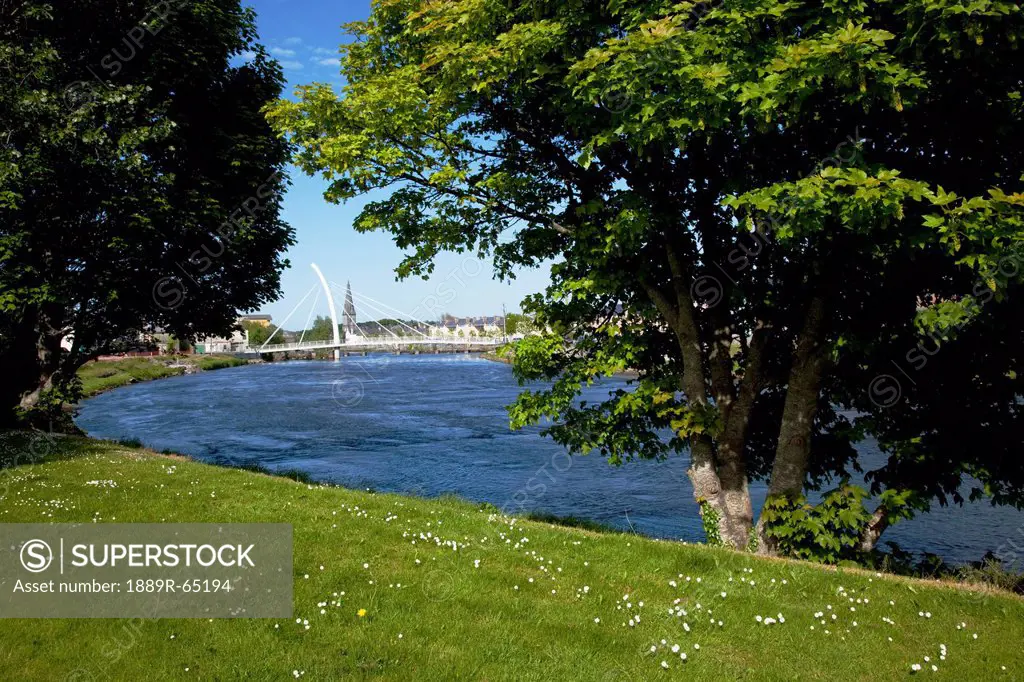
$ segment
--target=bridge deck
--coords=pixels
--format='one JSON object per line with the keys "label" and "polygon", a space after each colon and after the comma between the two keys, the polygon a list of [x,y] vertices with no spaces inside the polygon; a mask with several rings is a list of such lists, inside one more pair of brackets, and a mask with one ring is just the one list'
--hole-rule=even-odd
{"label": "bridge deck", "polygon": [[407,339],[358,337],[337,343],[330,341],[314,341],[298,343],[280,344],[274,344],[254,349],[247,349],[251,352],[266,353],[341,349],[349,349],[355,351],[377,348],[384,349],[399,349],[407,347],[426,346],[479,347],[496,347],[505,342],[501,339],[489,338],[472,339],[440,338],[411,338]]}

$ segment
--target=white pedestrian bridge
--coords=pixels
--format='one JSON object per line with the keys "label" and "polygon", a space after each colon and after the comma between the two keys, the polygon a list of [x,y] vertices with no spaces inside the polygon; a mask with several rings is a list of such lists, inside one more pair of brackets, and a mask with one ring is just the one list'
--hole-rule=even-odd
{"label": "white pedestrian bridge", "polygon": [[[499,337],[469,335],[463,336],[433,336],[423,333],[430,325],[366,295],[353,292],[350,286],[346,287],[345,296],[344,319],[339,319],[331,287],[341,287],[336,282],[328,282],[315,262],[312,267],[327,302],[332,326],[332,340],[304,340],[305,331],[308,327],[316,308],[320,293],[316,282],[286,317],[271,333],[266,343],[258,347],[245,349],[251,353],[281,353],[332,350],[336,360],[344,353],[363,353],[376,351],[413,352],[480,352],[495,348],[503,344],[506,340]],[[365,336],[355,321],[355,304],[352,296],[358,297],[361,305],[380,315],[389,317],[397,313],[399,318],[412,319],[418,324],[418,328],[397,320],[399,326],[403,327],[400,334],[377,322],[385,336]],[[317,294],[310,307],[303,333],[296,343],[272,344],[268,342],[316,290]],[[344,340],[341,333],[344,327],[345,333]]]}
{"label": "white pedestrian bridge", "polygon": [[269,353],[306,352],[321,350],[334,350],[360,352],[370,350],[413,350],[426,347],[445,347],[453,350],[468,349],[481,349],[500,346],[504,341],[500,338],[474,337],[463,338],[443,337],[425,337],[360,337],[348,338],[337,343],[328,340],[322,341],[309,341],[281,344],[270,344],[257,348],[247,349],[247,352]]}

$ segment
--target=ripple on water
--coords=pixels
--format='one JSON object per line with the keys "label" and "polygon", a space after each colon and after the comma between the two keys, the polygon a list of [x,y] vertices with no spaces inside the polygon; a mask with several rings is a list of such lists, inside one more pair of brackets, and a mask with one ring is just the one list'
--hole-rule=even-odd
{"label": "ripple on water", "polygon": [[[560,446],[538,435],[538,427],[510,433],[506,407],[520,391],[507,365],[462,355],[393,356],[380,354],[331,362],[273,363],[170,378],[126,387],[84,401],[77,422],[92,435],[103,438],[136,438],[156,450],[168,449],[207,460],[262,464],[273,469],[299,469],[321,479],[353,487],[430,496],[451,492],[516,511],[521,508],[579,517],[662,537],[701,540],[703,535],[686,473],[687,456],[676,456],[664,462],[643,461],[612,468],[599,456],[569,458]],[[896,526],[883,537],[911,550],[935,552],[955,561],[974,560],[1014,536],[1024,524],[1024,513],[983,503],[942,509]],[[609,390],[625,386],[625,379],[614,378],[586,390],[584,398],[592,401]],[[858,447],[865,463],[882,462],[882,456],[873,442]],[[750,486],[755,508],[763,502],[765,491],[762,483]]]}

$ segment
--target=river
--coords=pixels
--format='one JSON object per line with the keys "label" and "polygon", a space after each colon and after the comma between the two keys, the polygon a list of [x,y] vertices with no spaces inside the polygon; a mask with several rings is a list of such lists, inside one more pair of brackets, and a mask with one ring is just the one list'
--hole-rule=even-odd
{"label": "river", "polygon": [[[560,446],[539,435],[539,428],[510,432],[505,407],[520,391],[507,365],[464,355],[376,355],[343,358],[340,362],[284,362],[227,369],[132,385],[84,401],[76,422],[93,437],[112,439],[137,439],[154,450],[171,450],[205,461],[223,463],[259,463],[272,470],[300,469],[317,479],[352,487],[429,496],[451,493],[514,511],[525,509],[579,517],[657,537],[697,541],[704,537],[685,470],[689,460],[684,454],[664,461],[637,461],[613,468],[600,455],[570,458]],[[930,551],[956,563],[973,560],[1015,538],[1024,524],[1024,513],[983,503],[939,509],[891,528],[882,538],[911,551]],[[592,400],[611,388],[625,386],[625,380],[609,379],[584,395]],[[882,455],[871,441],[859,446],[865,462],[879,462]],[[754,483],[752,493],[756,510],[764,500],[765,486]]]}

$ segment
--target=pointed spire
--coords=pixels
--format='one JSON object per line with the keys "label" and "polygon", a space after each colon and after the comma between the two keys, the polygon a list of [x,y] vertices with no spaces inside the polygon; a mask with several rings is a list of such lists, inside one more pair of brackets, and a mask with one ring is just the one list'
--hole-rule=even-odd
{"label": "pointed spire", "polygon": [[356,313],[351,288],[350,281],[346,282],[346,293],[343,312],[343,321],[342,326],[346,336],[359,336],[360,332],[356,320]]}

